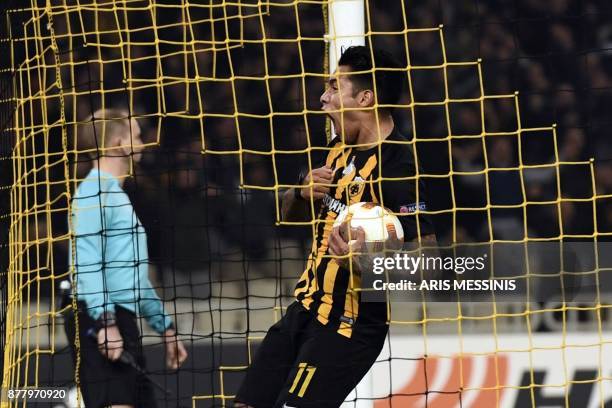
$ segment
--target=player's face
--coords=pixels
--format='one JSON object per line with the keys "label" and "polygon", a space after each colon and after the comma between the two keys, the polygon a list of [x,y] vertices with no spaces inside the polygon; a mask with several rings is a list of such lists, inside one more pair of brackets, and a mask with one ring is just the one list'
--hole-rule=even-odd
{"label": "player's face", "polygon": [[346,143],[351,143],[355,141],[358,128],[358,112],[356,109],[360,107],[349,74],[351,71],[350,67],[340,65],[330,78],[326,89],[320,98],[322,108],[332,120],[336,133],[343,136]]}

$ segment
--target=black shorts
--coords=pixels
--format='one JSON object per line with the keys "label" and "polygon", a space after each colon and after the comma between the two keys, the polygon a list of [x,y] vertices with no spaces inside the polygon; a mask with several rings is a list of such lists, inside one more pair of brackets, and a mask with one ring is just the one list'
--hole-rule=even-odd
{"label": "black shorts", "polygon": [[321,324],[313,314],[296,301],[288,308],[284,317],[270,328],[258,350],[235,399],[236,401],[258,408],[275,408],[288,407],[311,408],[339,407],[347,396],[359,382],[376,360],[383,346],[389,327],[383,322],[376,327],[360,328],[358,318],[353,328],[353,334],[351,338],[340,335],[334,330]]}
{"label": "black shorts", "polygon": [[[140,374],[133,368],[121,362],[112,362],[102,355],[98,349],[97,342],[88,332],[94,325],[94,321],[86,311],[86,307],[84,303],[79,302],[80,364],[80,388],[84,403],[87,408],[100,408],[115,404],[124,404],[139,407],[156,407],[153,388],[148,379]],[[123,338],[124,349],[132,353],[141,367],[145,367],[140,336],[134,313],[126,309],[116,306],[116,314],[117,325]],[[76,351],[74,343],[75,335],[75,325],[73,312],[68,312],[65,317],[65,331],[72,350],[73,359],[76,366]]]}

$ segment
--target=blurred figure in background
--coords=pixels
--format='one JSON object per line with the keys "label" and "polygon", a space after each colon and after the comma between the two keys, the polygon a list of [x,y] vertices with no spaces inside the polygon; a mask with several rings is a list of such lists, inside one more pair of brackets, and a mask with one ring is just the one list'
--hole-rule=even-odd
{"label": "blurred figure in background", "polygon": [[[73,348],[73,356],[80,359],[79,371],[81,391],[86,407],[155,407],[154,394],[150,382],[130,366],[121,362],[124,350],[133,355],[141,367],[145,365],[136,317],[142,317],[165,340],[168,368],[177,370],[187,357],[186,349],[178,338],[172,319],[165,311],[162,302],[151,285],[148,274],[148,254],[146,233],[132,206],[129,198],[122,188],[125,178],[130,175],[130,166],[140,160],[143,144],[138,123],[127,111],[107,109],[97,111],[81,125],[75,138],[77,151],[92,156],[93,168],[78,187],[72,203],[71,223],[74,233],[71,248],[75,264],[76,292],[78,307],[78,322],[73,313],[67,317],[65,326],[68,339]],[[79,344],[76,348],[75,339],[77,326],[79,331]]]}

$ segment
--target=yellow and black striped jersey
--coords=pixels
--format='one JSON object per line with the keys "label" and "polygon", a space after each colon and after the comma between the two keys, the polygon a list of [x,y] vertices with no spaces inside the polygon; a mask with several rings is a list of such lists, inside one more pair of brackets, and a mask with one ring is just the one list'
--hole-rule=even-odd
{"label": "yellow and black striped jersey", "polygon": [[417,208],[424,211],[427,207],[424,187],[421,180],[417,180],[414,156],[407,139],[395,129],[386,139],[375,147],[360,150],[345,144],[338,137],[328,144],[329,150],[325,161],[316,167],[327,165],[334,171],[333,186],[328,194],[320,202],[315,223],[316,232],[307,266],[296,286],[295,295],[298,301],[313,313],[322,324],[331,326],[347,337],[351,337],[353,325],[366,322],[386,322],[386,304],[360,302],[359,292],[353,289],[359,287],[359,276],[340,266],[328,252],[328,239],[335,219],[346,206],[358,202],[372,202],[381,204],[395,212],[402,224],[406,242],[416,237],[433,233],[433,226],[429,218],[424,214],[415,214]]}

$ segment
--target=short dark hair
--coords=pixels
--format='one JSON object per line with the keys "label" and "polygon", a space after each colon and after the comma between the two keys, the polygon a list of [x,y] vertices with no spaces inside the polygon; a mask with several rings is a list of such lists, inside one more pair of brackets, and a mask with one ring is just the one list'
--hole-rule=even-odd
{"label": "short dark hair", "polygon": [[[401,68],[400,64],[391,54],[381,50],[372,50],[366,46],[352,46],[345,49],[337,64],[350,67],[352,71],[368,71],[375,67],[374,77],[371,73],[356,74],[350,75],[350,79],[357,87],[359,91],[366,89],[374,90],[373,79],[375,76],[376,84],[376,89],[377,103],[387,105],[397,104],[400,98],[406,73],[400,70],[387,70]],[[385,107],[384,110],[393,111],[392,107]],[[372,63],[372,56],[374,60],[374,66]]]}

